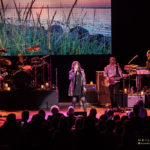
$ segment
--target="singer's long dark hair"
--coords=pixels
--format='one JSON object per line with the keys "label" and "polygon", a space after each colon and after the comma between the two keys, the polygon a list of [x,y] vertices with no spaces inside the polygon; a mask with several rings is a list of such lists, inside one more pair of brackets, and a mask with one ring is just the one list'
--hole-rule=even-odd
{"label": "singer's long dark hair", "polygon": [[83,71],[83,70],[79,62],[77,61],[73,61],[71,67],[72,70],[74,70],[74,67],[77,63],[79,67],[78,66],[79,70],[79,71]]}

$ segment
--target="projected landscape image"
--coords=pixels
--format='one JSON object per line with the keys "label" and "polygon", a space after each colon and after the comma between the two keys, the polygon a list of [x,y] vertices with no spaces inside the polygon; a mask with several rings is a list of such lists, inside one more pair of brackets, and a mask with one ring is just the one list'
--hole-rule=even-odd
{"label": "projected landscape image", "polygon": [[50,54],[55,55],[88,55],[107,54],[111,54],[111,0],[47,0],[1,0],[0,3],[0,56],[16,56],[20,53],[24,55],[46,55]]}

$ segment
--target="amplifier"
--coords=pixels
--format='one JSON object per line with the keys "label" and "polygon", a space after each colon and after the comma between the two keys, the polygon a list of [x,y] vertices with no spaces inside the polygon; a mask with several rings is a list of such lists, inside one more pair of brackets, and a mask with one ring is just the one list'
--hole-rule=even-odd
{"label": "amplifier", "polygon": [[86,89],[91,91],[95,91],[96,89],[96,84],[86,84]]}
{"label": "amplifier", "polygon": [[128,94],[127,103],[127,107],[134,107],[134,106],[138,100],[141,100],[139,99],[143,100],[144,105],[145,103],[145,95],[133,94]]}
{"label": "amplifier", "polygon": [[86,99],[88,103],[97,103],[98,101],[97,93],[96,88],[96,84],[86,84],[86,90],[87,88],[86,95]]}
{"label": "amplifier", "polygon": [[109,88],[104,85],[104,77],[103,72],[105,71],[96,71],[96,85],[98,96],[98,104],[102,106],[105,105],[103,106],[110,105],[111,104],[110,99],[110,97]]}

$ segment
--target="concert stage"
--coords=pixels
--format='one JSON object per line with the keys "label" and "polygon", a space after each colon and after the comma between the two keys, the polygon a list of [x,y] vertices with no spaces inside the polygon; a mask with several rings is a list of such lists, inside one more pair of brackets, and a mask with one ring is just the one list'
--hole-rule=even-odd
{"label": "concert stage", "polygon": [[24,109],[31,110],[48,109],[53,105],[58,103],[57,100],[57,93],[55,89],[51,90],[32,89],[31,89],[21,89],[23,90],[18,90],[4,91],[0,91],[0,110],[26,110]]}

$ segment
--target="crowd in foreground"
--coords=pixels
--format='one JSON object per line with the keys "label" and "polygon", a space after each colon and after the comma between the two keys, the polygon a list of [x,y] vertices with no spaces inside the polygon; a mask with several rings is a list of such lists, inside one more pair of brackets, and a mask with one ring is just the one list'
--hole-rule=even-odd
{"label": "crowd in foreground", "polygon": [[[75,116],[74,108],[72,106],[68,107],[67,117],[59,112],[59,107],[55,105],[51,107],[50,112],[51,110],[52,115],[50,115],[45,119],[46,114],[44,110],[39,110],[37,114],[32,117],[31,121],[28,121],[29,117],[29,111],[22,111],[22,118],[19,120],[16,119],[16,115],[12,113],[8,115],[6,121],[2,127],[0,127],[0,150],[25,150],[29,149],[36,150],[59,150],[63,149],[68,150],[93,150],[98,149],[105,150],[109,149],[122,150],[130,149],[139,150],[144,147],[144,148],[148,148],[150,145],[150,118],[147,114],[146,110],[143,105],[143,101],[138,101],[138,103],[134,105],[133,111],[128,112],[121,117],[117,114],[114,114],[113,110],[109,109],[106,109],[105,113],[98,118],[96,117],[97,113],[97,110],[93,108],[90,109],[90,113],[86,116],[79,115]],[[149,144],[147,143],[149,139]]]}

